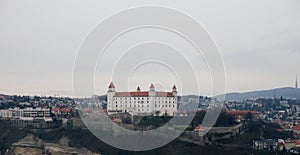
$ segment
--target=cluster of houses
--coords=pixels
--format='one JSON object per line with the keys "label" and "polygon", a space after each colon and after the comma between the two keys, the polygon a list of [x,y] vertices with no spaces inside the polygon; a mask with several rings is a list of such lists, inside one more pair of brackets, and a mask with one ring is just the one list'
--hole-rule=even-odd
{"label": "cluster of houses", "polygon": [[9,120],[12,126],[15,126],[23,128],[50,128],[55,127],[61,125],[62,119],[69,118],[75,114],[76,114],[75,105],[74,101],[70,98],[60,97],[33,96],[28,96],[6,95],[0,95],[0,120]]}
{"label": "cluster of houses", "polygon": [[295,140],[289,139],[284,140],[282,139],[278,139],[277,141],[274,139],[265,139],[261,140],[257,140],[253,141],[253,148],[259,150],[275,150],[288,152],[298,154],[300,153],[300,141],[299,139]]}

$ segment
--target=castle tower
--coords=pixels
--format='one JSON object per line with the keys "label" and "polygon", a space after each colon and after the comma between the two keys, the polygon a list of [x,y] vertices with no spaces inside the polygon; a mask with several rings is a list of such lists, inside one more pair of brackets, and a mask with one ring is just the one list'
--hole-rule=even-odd
{"label": "castle tower", "polygon": [[175,85],[174,85],[172,89],[172,92],[175,97],[177,96],[177,89]]}
{"label": "castle tower", "polygon": [[137,92],[141,92],[141,90],[139,86],[137,88]]}
{"label": "castle tower", "polygon": [[115,92],[115,87],[112,81],[108,87],[108,92]]}
{"label": "castle tower", "polygon": [[149,91],[149,96],[155,96],[155,88],[153,84],[154,83],[151,83]]}
{"label": "castle tower", "polygon": [[113,107],[113,97],[114,97],[116,93],[114,84],[113,83],[112,81],[108,87],[107,96],[107,109],[112,109]]}

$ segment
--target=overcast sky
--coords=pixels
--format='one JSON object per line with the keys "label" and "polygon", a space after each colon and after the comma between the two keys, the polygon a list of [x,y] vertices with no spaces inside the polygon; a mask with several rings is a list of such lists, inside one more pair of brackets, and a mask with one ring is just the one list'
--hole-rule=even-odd
{"label": "overcast sky", "polygon": [[[107,1],[91,0],[86,1],[70,0],[50,0],[46,1],[34,0],[21,1],[13,0],[0,0],[0,93],[10,94],[51,95],[57,94],[70,96],[72,92],[72,69],[77,51],[84,37],[101,21],[112,14],[128,8],[146,5],[154,5],[170,7],[183,11],[204,25],[215,40],[220,48],[226,69],[227,77],[227,92],[241,92],[253,90],[269,89],[279,87],[294,86],[296,72],[300,74],[300,0],[228,0],[224,1],[210,0],[205,1],[197,0],[190,1],[174,0],[124,0],[120,1],[112,0]],[[203,89],[203,94],[209,94],[209,89]],[[108,84],[101,84],[106,88]],[[149,85],[148,81],[143,86]]]}

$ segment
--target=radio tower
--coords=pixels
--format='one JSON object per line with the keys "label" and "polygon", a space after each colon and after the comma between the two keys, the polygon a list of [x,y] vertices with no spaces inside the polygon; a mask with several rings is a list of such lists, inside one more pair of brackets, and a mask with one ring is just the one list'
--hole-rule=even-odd
{"label": "radio tower", "polygon": [[295,88],[298,88],[298,85],[297,74],[296,75]]}

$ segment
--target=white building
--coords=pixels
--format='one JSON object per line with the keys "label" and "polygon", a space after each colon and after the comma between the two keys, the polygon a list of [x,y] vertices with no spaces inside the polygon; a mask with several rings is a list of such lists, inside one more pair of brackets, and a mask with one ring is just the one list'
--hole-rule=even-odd
{"label": "white building", "polygon": [[133,115],[145,115],[143,114],[150,115],[152,114],[157,115],[162,115],[167,114],[173,116],[177,111],[178,104],[177,97],[177,93],[176,86],[174,85],[171,92],[162,92],[156,91],[153,84],[150,85],[149,91],[141,91],[139,86],[136,91],[132,92],[116,92],[114,84],[111,82],[108,88],[107,97],[107,110],[108,114],[112,114],[121,113],[127,112]]}
{"label": "white building", "polygon": [[50,117],[50,109],[43,109],[39,107],[34,109],[33,108],[29,108],[21,109],[17,107],[13,108],[12,110],[12,108],[5,110],[0,110],[0,117],[5,118],[21,119],[36,118],[40,118],[49,119]]}

